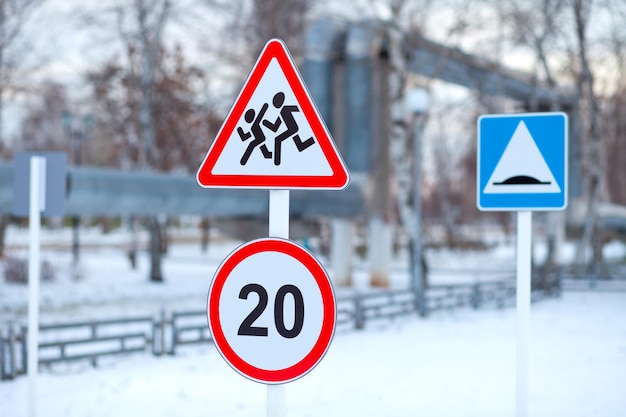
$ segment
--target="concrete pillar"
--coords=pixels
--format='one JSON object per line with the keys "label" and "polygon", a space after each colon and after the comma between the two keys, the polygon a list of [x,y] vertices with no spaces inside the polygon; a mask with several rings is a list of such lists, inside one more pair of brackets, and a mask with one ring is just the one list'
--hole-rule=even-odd
{"label": "concrete pillar", "polygon": [[353,247],[352,243],[353,237],[353,225],[351,220],[343,219],[333,219],[331,222],[331,237],[330,260],[332,271],[332,279],[335,285],[340,286],[347,287],[351,286],[353,282],[352,277],[352,265]]}
{"label": "concrete pillar", "polygon": [[351,26],[348,31],[346,42],[346,149],[344,157],[352,174],[363,175],[367,198],[369,237],[368,242],[370,266],[370,284],[377,286],[389,286],[393,225],[391,221],[394,217],[390,189],[390,165],[389,142],[390,131],[388,79],[389,65],[385,48],[386,31],[383,25],[376,21],[362,21]]}
{"label": "concrete pillar", "polygon": [[[348,23],[341,19],[326,17],[313,22],[307,32],[305,39],[305,54],[303,66],[303,76],[313,99],[333,138],[340,153],[345,156],[345,93],[344,89],[345,79],[345,45]],[[330,259],[333,282],[339,286],[352,286],[352,262],[353,250],[352,246],[353,230],[352,220],[335,218],[331,220],[331,236]]]}
{"label": "concrete pillar", "polygon": [[391,266],[393,247],[393,226],[378,216],[370,218],[369,223],[368,248],[368,258],[370,265],[370,285],[380,287],[388,287],[390,284]]}

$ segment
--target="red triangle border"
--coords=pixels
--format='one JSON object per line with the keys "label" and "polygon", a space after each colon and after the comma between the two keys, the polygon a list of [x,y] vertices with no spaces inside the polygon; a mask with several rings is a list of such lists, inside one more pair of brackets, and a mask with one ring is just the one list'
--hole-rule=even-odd
{"label": "red triangle border", "polygon": [[[342,189],[348,186],[349,180],[349,173],[298,72],[283,42],[277,39],[268,41],[249,75],[215,139],[198,170],[196,177],[200,186],[207,188],[252,188],[275,189]],[[237,125],[272,60],[276,59],[291,88],[303,114],[312,129],[313,134],[327,159],[332,172],[331,176],[289,175],[255,175],[243,174],[231,175],[213,174],[212,171]]]}

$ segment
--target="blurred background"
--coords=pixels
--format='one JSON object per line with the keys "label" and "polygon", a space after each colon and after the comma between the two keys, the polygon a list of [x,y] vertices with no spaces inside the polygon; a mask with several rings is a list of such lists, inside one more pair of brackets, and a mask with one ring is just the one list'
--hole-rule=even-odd
{"label": "blurred background", "polygon": [[[61,151],[67,153],[70,167],[76,169],[77,181],[96,167],[131,173],[139,171],[193,176],[265,41],[277,36],[286,42],[352,174],[364,202],[350,209],[356,235],[378,227],[396,247],[406,244],[412,234],[411,208],[418,199],[424,227],[419,230],[425,246],[470,247],[490,245],[476,227],[498,227],[509,237],[514,227],[511,213],[479,213],[476,207],[476,119],[480,114],[525,111],[565,111],[570,118],[569,207],[565,214],[543,214],[535,217],[549,248],[544,267],[558,262],[558,246],[566,239],[576,242],[578,271],[607,275],[602,246],[624,235],[626,176],[621,168],[626,152],[623,136],[624,44],[626,34],[622,26],[625,8],[621,1],[487,1],[473,0],[355,1],[348,6],[332,1],[104,1],[94,4],[66,1],[14,1],[2,2],[0,57],[0,153],[7,164],[18,151]],[[196,209],[162,210],[169,218],[152,219],[139,206],[94,210],[79,201],[68,208],[69,222],[86,226],[97,223],[105,230],[118,227],[149,227],[155,240],[176,215],[198,215],[199,229],[210,224],[227,229],[248,229],[245,238],[263,235],[263,231],[251,231],[254,225],[233,225],[233,217]],[[306,218],[316,224],[304,232],[321,238],[327,250],[331,243],[321,230],[332,230],[332,220],[314,208]],[[0,252],[7,227],[14,219],[8,214],[11,196],[7,187],[0,226]],[[412,164],[417,146],[421,154],[418,174],[414,175]],[[414,89],[424,97],[410,100]],[[151,279],[159,281],[159,271]]]}
{"label": "blurred background", "polygon": [[[617,299],[580,299],[557,312],[572,312],[581,305],[610,305],[606,318],[622,315],[626,275],[626,3],[621,0],[185,0],[103,0],[96,2],[65,0],[0,0],[0,265],[0,317],[3,376],[8,380],[24,372],[19,346],[26,315],[28,220],[12,214],[14,158],[18,152],[64,152],[68,161],[65,217],[43,217],[42,320],[44,324],[146,315],[146,337],[137,347],[161,355],[175,352],[177,344],[209,341],[208,330],[176,340],[176,322],[188,312],[206,328],[203,310],[212,273],[224,257],[241,242],[267,236],[267,191],[200,189],[194,176],[261,50],[271,37],[284,40],[351,174],[351,185],[343,191],[293,191],[291,195],[291,237],[315,253],[328,269],[340,301],[340,325],[360,329],[370,320],[417,311],[424,317],[438,310],[489,305],[501,308],[514,302],[515,212],[480,212],[476,207],[476,119],[483,114],[560,111],[569,115],[568,206],[564,212],[536,212],[533,219],[533,298],[559,296],[563,290],[605,291]],[[624,325],[618,324],[616,342],[624,359]],[[615,391],[606,416],[625,405]],[[354,294],[375,294],[371,307]],[[614,377],[603,382],[619,387]]]}

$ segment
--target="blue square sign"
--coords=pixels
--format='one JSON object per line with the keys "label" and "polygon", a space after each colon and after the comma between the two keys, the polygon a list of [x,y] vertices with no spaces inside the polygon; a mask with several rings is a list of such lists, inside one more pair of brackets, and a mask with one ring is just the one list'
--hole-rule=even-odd
{"label": "blue square sign", "polygon": [[567,207],[567,179],[568,121],[565,112],[543,113],[481,115],[477,122],[477,207],[483,211],[539,211],[562,210]]}

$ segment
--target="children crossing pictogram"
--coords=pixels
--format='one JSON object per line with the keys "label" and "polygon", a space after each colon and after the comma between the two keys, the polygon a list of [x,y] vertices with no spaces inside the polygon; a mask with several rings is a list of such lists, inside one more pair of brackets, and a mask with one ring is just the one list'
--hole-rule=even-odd
{"label": "children crossing pictogram", "polygon": [[348,172],[331,137],[319,115],[282,41],[272,40],[266,45],[197,172],[198,183],[204,187],[222,187],[292,189],[304,188],[315,189],[341,189],[346,187],[349,181]]}
{"label": "children crossing pictogram", "polygon": [[314,137],[310,137],[303,142],[298,134],[299,128],[293,114],[301,110],[295,105],[285,105],[285,93],[279,92],[274,95],[272,102],[275,108],[280,111],[279,117],[273,122],[263,118],[268,109],[268,103],[264,103],[258,113],[252,108],[247,110],[244,116],[244,121],[251,125],[250,132],[244,132],[241,126],[236,129],[242,141],[246,141],[251,137],[255,138],[249,144],[244,153],[240,161],[241,165],[246,165],[254,149],[258,147],[262,154],[267,159],[272,158],[272,152],[269,151],[266,141],[266,136],[261,126],[261,124],[269,129],[274,133],[278,132],[281,125],[285,125],[285,130],[281,132],[274,137],[273,158],[275,166],[281,165],[282,146],[282,142],[287,139],[292,138],[298,152],[302,152],[315,143]]}

